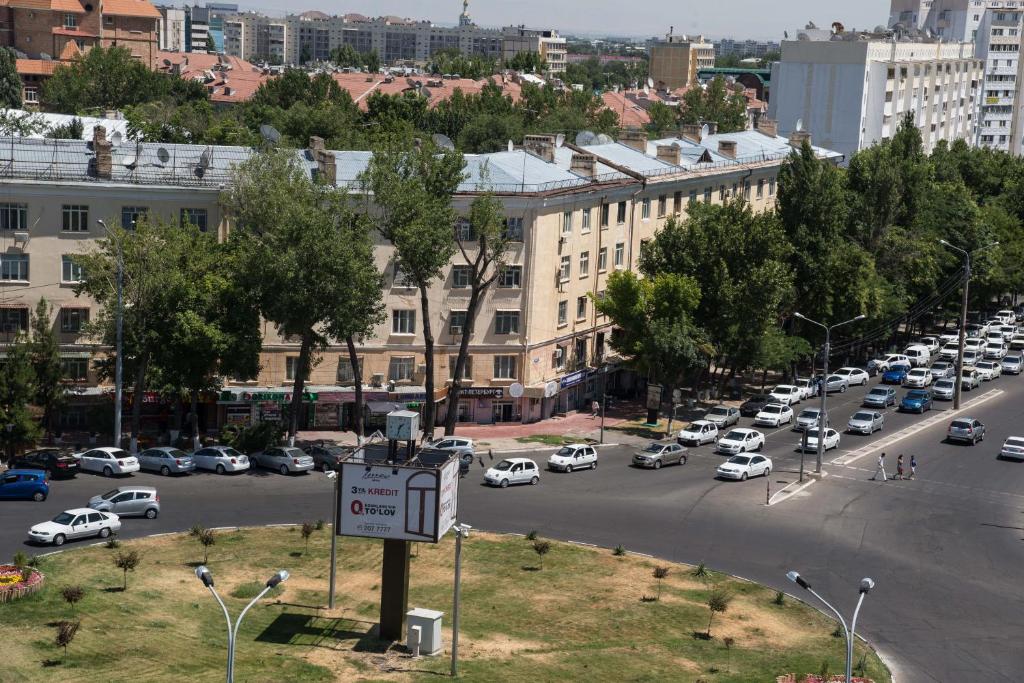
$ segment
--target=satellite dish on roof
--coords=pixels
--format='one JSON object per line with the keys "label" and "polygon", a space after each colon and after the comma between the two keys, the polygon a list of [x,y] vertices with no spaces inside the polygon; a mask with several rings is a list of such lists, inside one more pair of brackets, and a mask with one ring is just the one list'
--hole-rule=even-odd
{"label": "satellite dish on roof", "polygon": [[170,159],[170,155],[167,149],[163,147],[159,147],[156,153],[158,159],[162,164],[166,164]]}
{"label": "satellite dish on roof", "polygon": [[561,133],[557,133],[555,143],[557,147],[562,147],[565,141],[565,135]]}
{"label": "satellite dish on roof", "polygon": [[432,92],[427,88],[424,87],[419,89],[419,94],[428,99],[432,98]]}
{"label": "satellite dish on roof", "polygon": [[271,144],[276,144],[281,140],[281,135],[276,128],[269,124],[260,124],[259,129],[260,133],[264,140]]}
{"label": "satellite dish on roof", "polygon": [[412,88],[416,88],[417,84],[415,80],[408,76],[405,80],[408,87]]}
{"label": "satellite dish on roof", "polygon": [[583,130],[578,132],[575,138],[575,144],[578,146],[586,146],[594,143],[597,137],[596,134],[588,130]]}
{"label": "satellite dish on roof", "polygon": [[114,145],[119,145],[123,139],[123,134],[119,131],[115,131],[111,136],[111,143]]}
{"label": "satellite dish on roof", "polygon": [[595,143],[598,144],[609,144],[613,142],[613,140],[609,135],[602,133],[596,136]]}
{"label": "satellite dish on roof", "polygon": [[645,97],[649,97],[650,95],[650,90],[648,86],[643,87],[643,92]]}
{"label": "satellite dish on roof", "polygon": [[514,151],[514,144],[513,142],[510,138],[507,143],[507,151],[510,152]]}
{"label": "satellite dish on roof", "polygon": [[803,122],[802,118],[798,118],[795,125],[795,130],[799,132],[803,130]]}
{"label": "satellite dish on roof", "polygon": [[652,77],[648,77],[646,83],[648,88],[653,88],[655,84],[654,85],[654,81]]}
{"label": "satellite dish on roof", "polygon": [[202,178],[209,167],[212,157],[212,148],[207,147],[202,153],[195,169],[196,176]]}
{"label": "satellite dish on roof", "polygon": [[710,126],[706,123],[702,125],[701,132],[701,138],[704,139],[710,135]]}
{"label": "satellite dish on roof", "polygon": [[162,60],[163,65],[167,67],[171,67],[173,65],[172,64],[171,60],[165,58],[165,59]]}
{"label": "satellite dish on roof", "polygon": [[449,150],[454,150],[455,146],[451,139],[446,135],[439,133],[432,134],[432,142],[439,148]]}
{"label": "satellite dish on roof", "polygon": [[47,53],[43,52],[40,52],[39,55],[40,59],[44,61],[52,61],[53,57]]}

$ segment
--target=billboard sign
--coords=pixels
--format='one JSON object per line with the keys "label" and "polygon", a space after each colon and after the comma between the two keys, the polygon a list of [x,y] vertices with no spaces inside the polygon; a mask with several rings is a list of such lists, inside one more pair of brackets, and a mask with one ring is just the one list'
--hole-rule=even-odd
{"label": "billboard sign", "polygon": [[437,543],[455,523],[457,513],[458,459],[452,458],[440,467],[426,467],[358,462],[342,462],[337,530],[339,535]]}

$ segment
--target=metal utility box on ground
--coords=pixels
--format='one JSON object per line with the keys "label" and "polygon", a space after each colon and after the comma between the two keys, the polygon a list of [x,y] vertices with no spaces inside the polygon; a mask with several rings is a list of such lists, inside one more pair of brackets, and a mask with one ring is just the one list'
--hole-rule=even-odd
{"label": "metal utility box on ground", "polygon": [[419,650],[421,655],[435,655],[441,652],[442,648],[442,632],[441,634],[443,612],[419,608],[414,608],[406,613],[407,627],[407,647],[411,652],[414,648],[415,638],[413,627],[418,626],[420,630],[420,637]]}

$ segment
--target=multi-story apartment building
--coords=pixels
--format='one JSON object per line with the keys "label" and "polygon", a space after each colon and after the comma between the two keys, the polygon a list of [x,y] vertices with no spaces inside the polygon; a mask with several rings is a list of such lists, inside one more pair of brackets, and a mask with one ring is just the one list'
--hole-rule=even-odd
{"label": "multi-story apartment building", "polygon": [[740,58],[761,58],[770,53],[778,53],[781,48],[780,43],[773,41],[740,40],[728,38],[714,40],[715,52],[716,56],[730,56],[734,55]]}
{"label": "multi-story apartment building", "polygon": [[825,39],[818,39],[819,33],[800,32],[798,40],[782,41],[782,60],[772,65],[772,89],[769,116],[778,121],[780,132],[787,133],[797,129],[798,122],[824,146],[847,155],[891,137],[906,113],[910,112],[921,133],[926,151],[930,151],[938,141],[963,139],[973,144],[976,133],[976,105],[983,74],[983,61],[974,57],[973,44],[930,39],[900,40],[882,35],[827,33]]}
{"label": "multi-story apartment building", "polygon": [[188,44],[186,29],[186,14],[184,9],[168,6],[157,6],[162,18],[158,19],[158,46],[161,51],[185,52]]}
{"label": "multi-story apartment building", "polygon": [[713,68],[715,64],[715,45],[705,40],[703,36],[689,36],[676,34],[671,29],[663,40],[652,41],[648,44],[649,62],[649,73],[657,88],[672,90],[691,86],[697,84],[697,70],[705,68]]}
{"label": "multi-story apartment building", "polygon": [[1021,38],[1024,28],[1024,3],[1017,0],[891,0],[890,27],[901,32],[922,31],[946,40],[973,42],[977,58],[984,60],[985,69],[982,95],[978,101],[977,124],[977,144],[1017,154],[1024,154],[1024,104],[1018,87],[1022,77],[1020,60]]}
{"label": "multi-story apartment building", "polygon": [[[467,157],[467,177],[452,200],[463,216],[479,192],[492,191],[503,204],[512,245],[506,268],[484,299],[470,344],[469,386],[457,408],[462,419],[482,422],[543,419],[557,412],[580,408],[604,391],[627,387],[631,381],[609,350],[610,322],[595,311],[592,297],[601,297],[611,272],[636,269],[640,246],[672,216],[684,216],[691,202],[719,202],[742,195],[759,211],[774,206],[779,165],[806,133],[789,140],[776,135],[773,122],[763,119],[759,130],[704,136],[700,126],[683,127],[679,136],[649,141],[641,131],[627,131],[618,142],[577,146],[558,143],[554,136],[529,136],[521,149]],[[7,161],[0,168],[4,189],[0,204],[0,345],[26,326],[32,309],[43,296],[53,304],[66,370],[79,387],[62,419],[67,430],[85,427],[92,404],[110,402],[109,390],[100,385],[89,362],[107,351],[81,336],[81,325],[96,314],[93,302],[75,296],[72,288],[81,275],[73,256],[92,247],[105,231],[98,223],[132,225],[141,215],[191,223],[224,239],[229,227],[218,200],[233,167],[252,153],[250,148],[144,144],[112,145],[100,131],[91,142],[17,138],[0,140]],[[395,405],[434,400],[443,404],[464,326],[469,291],[458,255],[429,293],[437,355],[436,396],[424,396],[424,364],[418,293],[397,277],[392,246],[380,237],[375,248],[376,265],[386,274],[386,319],[362,345],[360,352],[370,414],[383,414]],[[208,426],[278,417],[297,363],[298,345],[265,323],[260,377],[249,384],[228,379],[223,392],[204,403],[203,423]],[[306,426],[335,429],[351,422],[354,396],[347,352],[343,346],[329,346],[311,372]],[[351,191],[371,152],[327,150],[314,138],[308,151],[295,152],[305,168],[312,157],[319,177]],[[146,429],[159,430],[168,415],[157,397],[145,397]],[[462,219],[453,227],[456,237],[468,239],[473,227]],[[837,160],[838,154],[817,148],[819,154]]]}

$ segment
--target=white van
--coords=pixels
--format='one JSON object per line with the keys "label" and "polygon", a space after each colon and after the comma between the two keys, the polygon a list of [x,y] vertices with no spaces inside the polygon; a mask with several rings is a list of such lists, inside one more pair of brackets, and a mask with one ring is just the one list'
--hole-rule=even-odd
{"label": "white van", "polygon": [[930,363],[931,355],[928,347],[921,345],[910,345],[904,350],[904,354],[909,358],[914,367],[919,367],[926,366]]}

